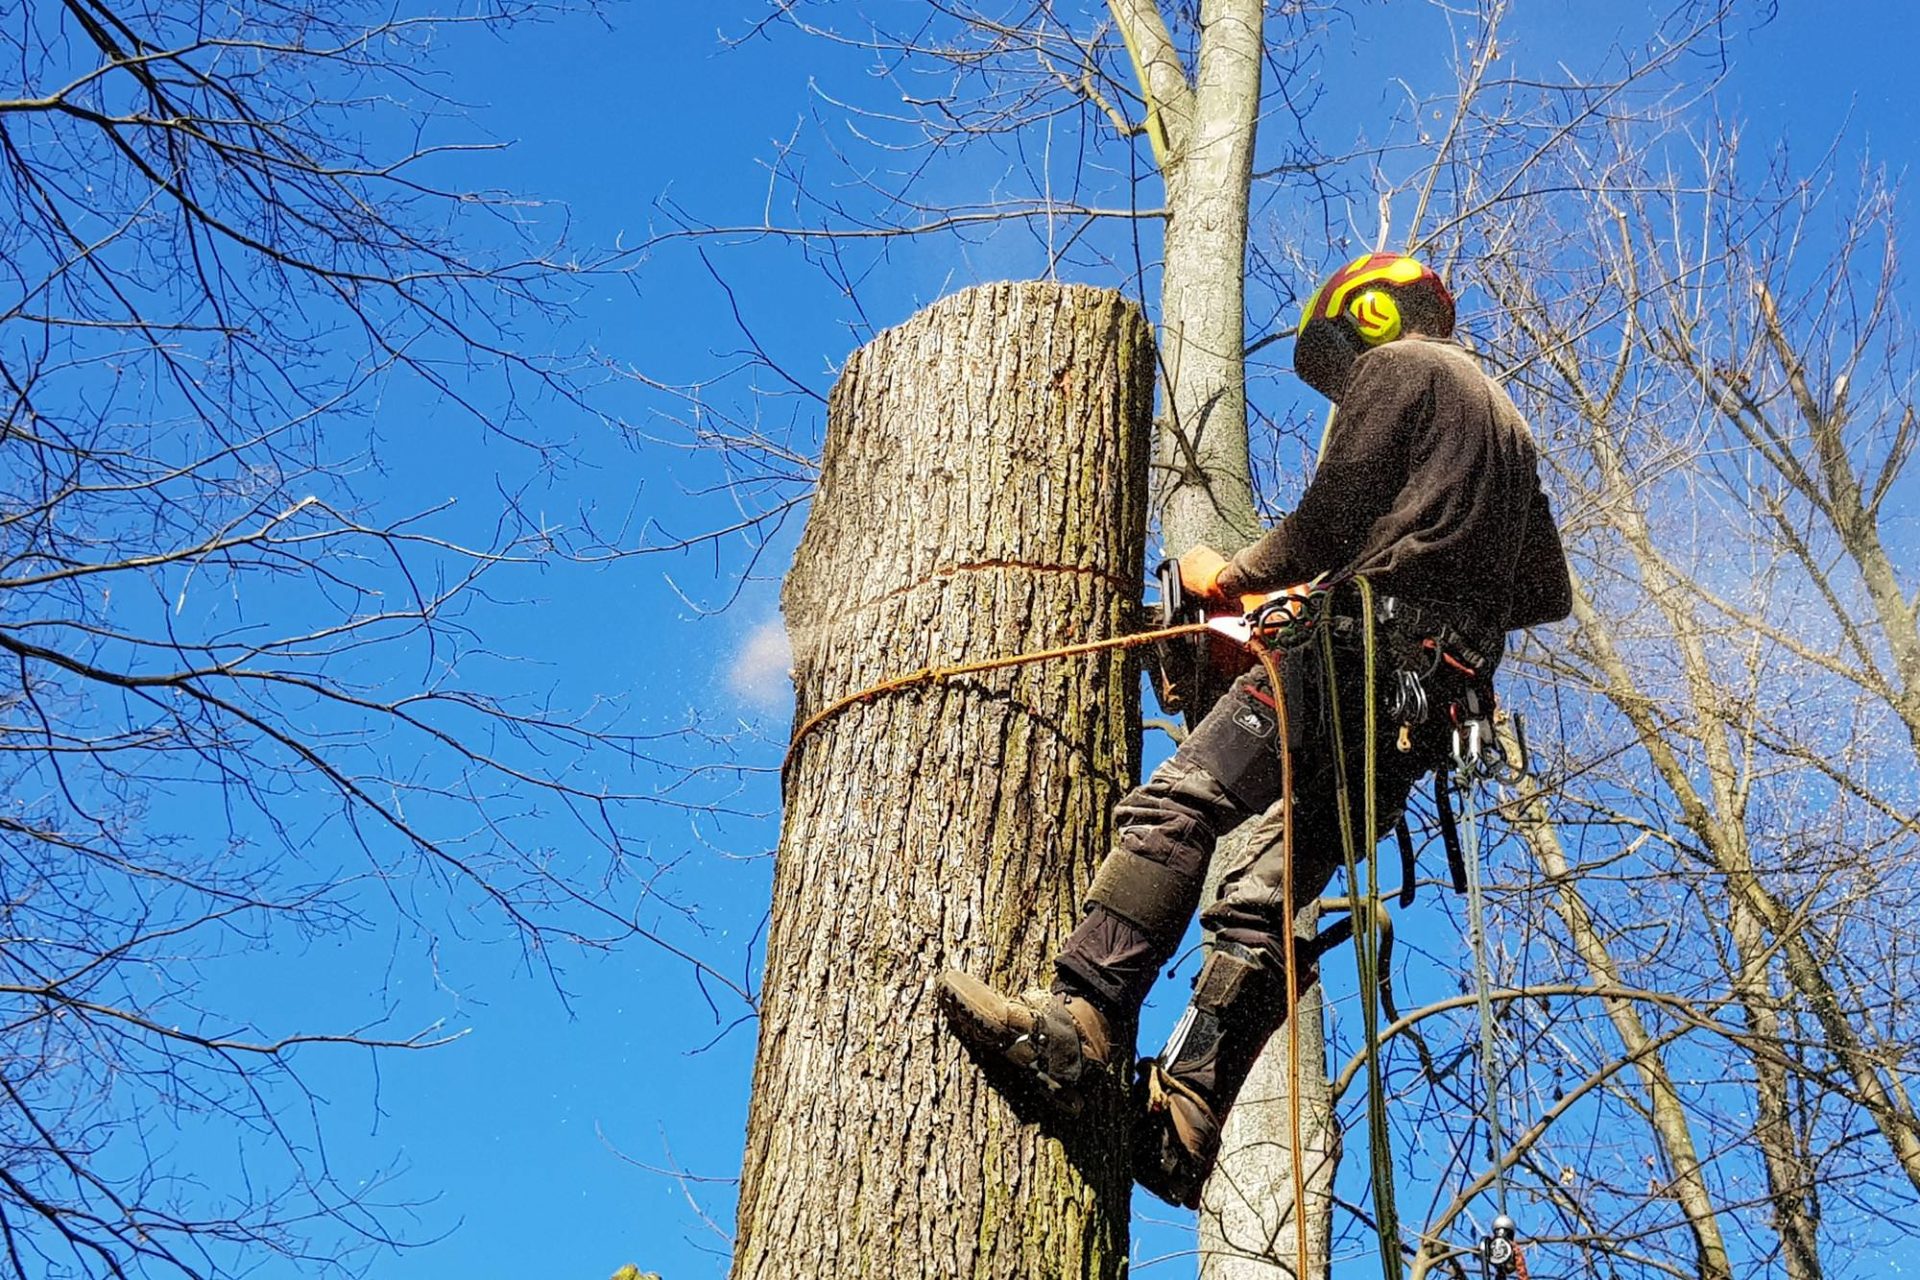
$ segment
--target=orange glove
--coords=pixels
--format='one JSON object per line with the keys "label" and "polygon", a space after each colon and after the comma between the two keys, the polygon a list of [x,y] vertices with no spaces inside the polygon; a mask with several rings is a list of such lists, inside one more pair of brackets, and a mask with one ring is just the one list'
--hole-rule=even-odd
{"label": "orange glove", "polygon": [[1201,544],[1195,546],[1178,558],[1182,590],[1189,594],[1206,600],[1223,601],[1224,597],[1219,588],[1219,578],[1228,565],[1227,559],[1211,547]]}

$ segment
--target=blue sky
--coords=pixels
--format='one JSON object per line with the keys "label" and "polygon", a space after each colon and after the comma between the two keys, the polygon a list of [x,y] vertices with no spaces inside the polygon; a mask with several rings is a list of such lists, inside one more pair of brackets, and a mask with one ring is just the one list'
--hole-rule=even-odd
{"label": "blue sky", "polygon": [[[684,964],[642,942],[559,958],[564,996],[498,927],[445,905],[453,935],[430,951],[407,929],[322,938],[209,961],[208,976],[272,1027],[275,1007],[298,1008],[303,1023],[357,1023],[380,1011],[403,1031],[444,1019],[454,1043],[414,1055],[302,1054],[329,1137],[328,1160],[346,1181],[387,1178],[392,1199],[419,1203],[396,1220],[422,1247],[375,1259],[375,1276],[602,1276],[628,1260],[673,1279],[721,1274],[745,1112],[754,1028],[723,994],[708,1001]],[[663,200],[717,224],[756,223],[768,197],[767,160],[801,120],[828,109],[821,93],[876,93],[859,56],[782,35],[723,50],[716,33],[741,31],[760,9],[704,3],[624,6],[448,41],[439,59],[449,95],[472,104],[471,126],[512,145],[479,161],[488,183],[547,201],[527,216],[585,246],[635,245],[668,226]],[[527,606],[500,612],[491,647],[534,656],[533,682],[577,700],[599,692],[623,699],[629,726],[659,732],[696,719],[758,768],[776,763],[787,721],[767,628],[776,621],[777,577],[796,522],[743,587],[733,580],[740,549],[628,561],[514,584]],[[821,393],[862,329],[814,267],[786,243],[733,243],[663,245],[627,277],[593,282],[560,343],[585,345],[663,382],[692,382],[734,363],[743,340],[713,272],[731,284],[754,335],[803,384]],[[1905,4],[1788,5],[1774,22],[1730,43],[1733,71],[1720,108],[1747,119],[1755,139],[1793,138],[1795,153],[1819,154],[1835,136],[1900,171],[1911,163],[1915,114],[1905,73],[1920,22]],[[627,836],[678,867],[668,891],[699,912],[704,938],[665,909],[650,919],[745,981],[760,957],[750,947],[764,910],[777,795],[769,775],[719,781],[743,815],[716,821],[665,809]],[[586,508],[608,522],[631,510],[660,528],[690,532],[715,522],[711,461],[666,447],[674,404],[635,385],[611,394],[638,434],[624,439],[582,419],[577,428],[581,464],[536,484],[536,498],[561,521]],[[405,506],[442,489],[463,499],[459,519],[486,525],[496,477],[526,467],[524,454],[478,435],[431,400],[400,387],[383,403],[379,426],[392,451],[379,500]],[[1330,119],[1356,137],[1382,134],[1394,77],[1440,84],[1432,10],[1407,4],[1416,13],[1401,30],[1364,11],[1365,40],[1329,55]],[[1040,267],[1036,238],[1009,234],[964,249],[904,245],[874,262],[861,296],[873,325],[893,323],[949,288]],[[1607,38],[1617,6],[1530,4],[1517,37],[1536,66],[1576,56]],[[752,403],[765,425],[815,439],[819,407],[771,385]],[[1150,1206],[1142,1257],[1181,1250],[1184,1215]],[[957,199],[1000,177],[983,161],[939,180]],[[1177,1259],[1148,1274],[1186,1275],[1190,1262]]]}

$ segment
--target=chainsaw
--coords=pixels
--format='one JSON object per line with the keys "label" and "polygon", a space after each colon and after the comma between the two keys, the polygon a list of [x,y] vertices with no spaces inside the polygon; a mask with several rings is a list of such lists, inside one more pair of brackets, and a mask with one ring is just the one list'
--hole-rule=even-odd
{"label": "chainsaw", "polygon": [[1177,557],[1161,561],[1154,572],[1158,588],[1157,623],[1160,628],[1201,624],[1206,630],[1159,643],[1155,693],[1163,710],[1173,715],[1191,710],[1202,714],[1242,674],[1256,665],[1259,650],[1298,643],[1324,614],[1325,595],[1317,584],[1304,598],[1296,589],[1244,597],[1237,604],[1192,596],[1183,589]]}

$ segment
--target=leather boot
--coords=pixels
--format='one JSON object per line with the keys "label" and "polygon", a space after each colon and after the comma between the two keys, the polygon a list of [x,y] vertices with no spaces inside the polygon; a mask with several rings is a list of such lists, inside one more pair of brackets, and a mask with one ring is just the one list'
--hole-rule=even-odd
{"label": "leather boot", "polygon": [[1088,1000],[1072,994],[1034,990],[1010,997],[958,970],[946,970],[935,983],[938,1005],[954,1035],[988,1061],[1004,1064],[1039,1085],[1041,1095],[1053,1109],[1070,1116],[1079,1114],[1087,1097],[1113,1073],[1114,1038],[1107,1018]]}
{"label": "leather boot", "polygon": [[1284,1016],[1282,977],[1255,951],[1225,940],[1212,946],[1189,1005],[1159,1057],[1140,1062],[1133,1097],[1133,1153],[1135,1181],[1166,1202],[1188,1208],[1198,1208],[1201,1189],[1218,1156],[1222,1124],[1267,1039]]}

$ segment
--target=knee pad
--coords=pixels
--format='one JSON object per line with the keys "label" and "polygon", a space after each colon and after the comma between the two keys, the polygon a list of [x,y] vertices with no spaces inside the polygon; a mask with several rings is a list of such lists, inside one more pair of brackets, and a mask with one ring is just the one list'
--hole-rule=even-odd
{"label": "knee pad", "polygon": [[1197,905],[1201,886],[1200,876],[1124,847],[1116,847],[1103,859],[1088,895],[1089,904],[1097,904],[1139,927],[1151,937],[1178,939]]}

